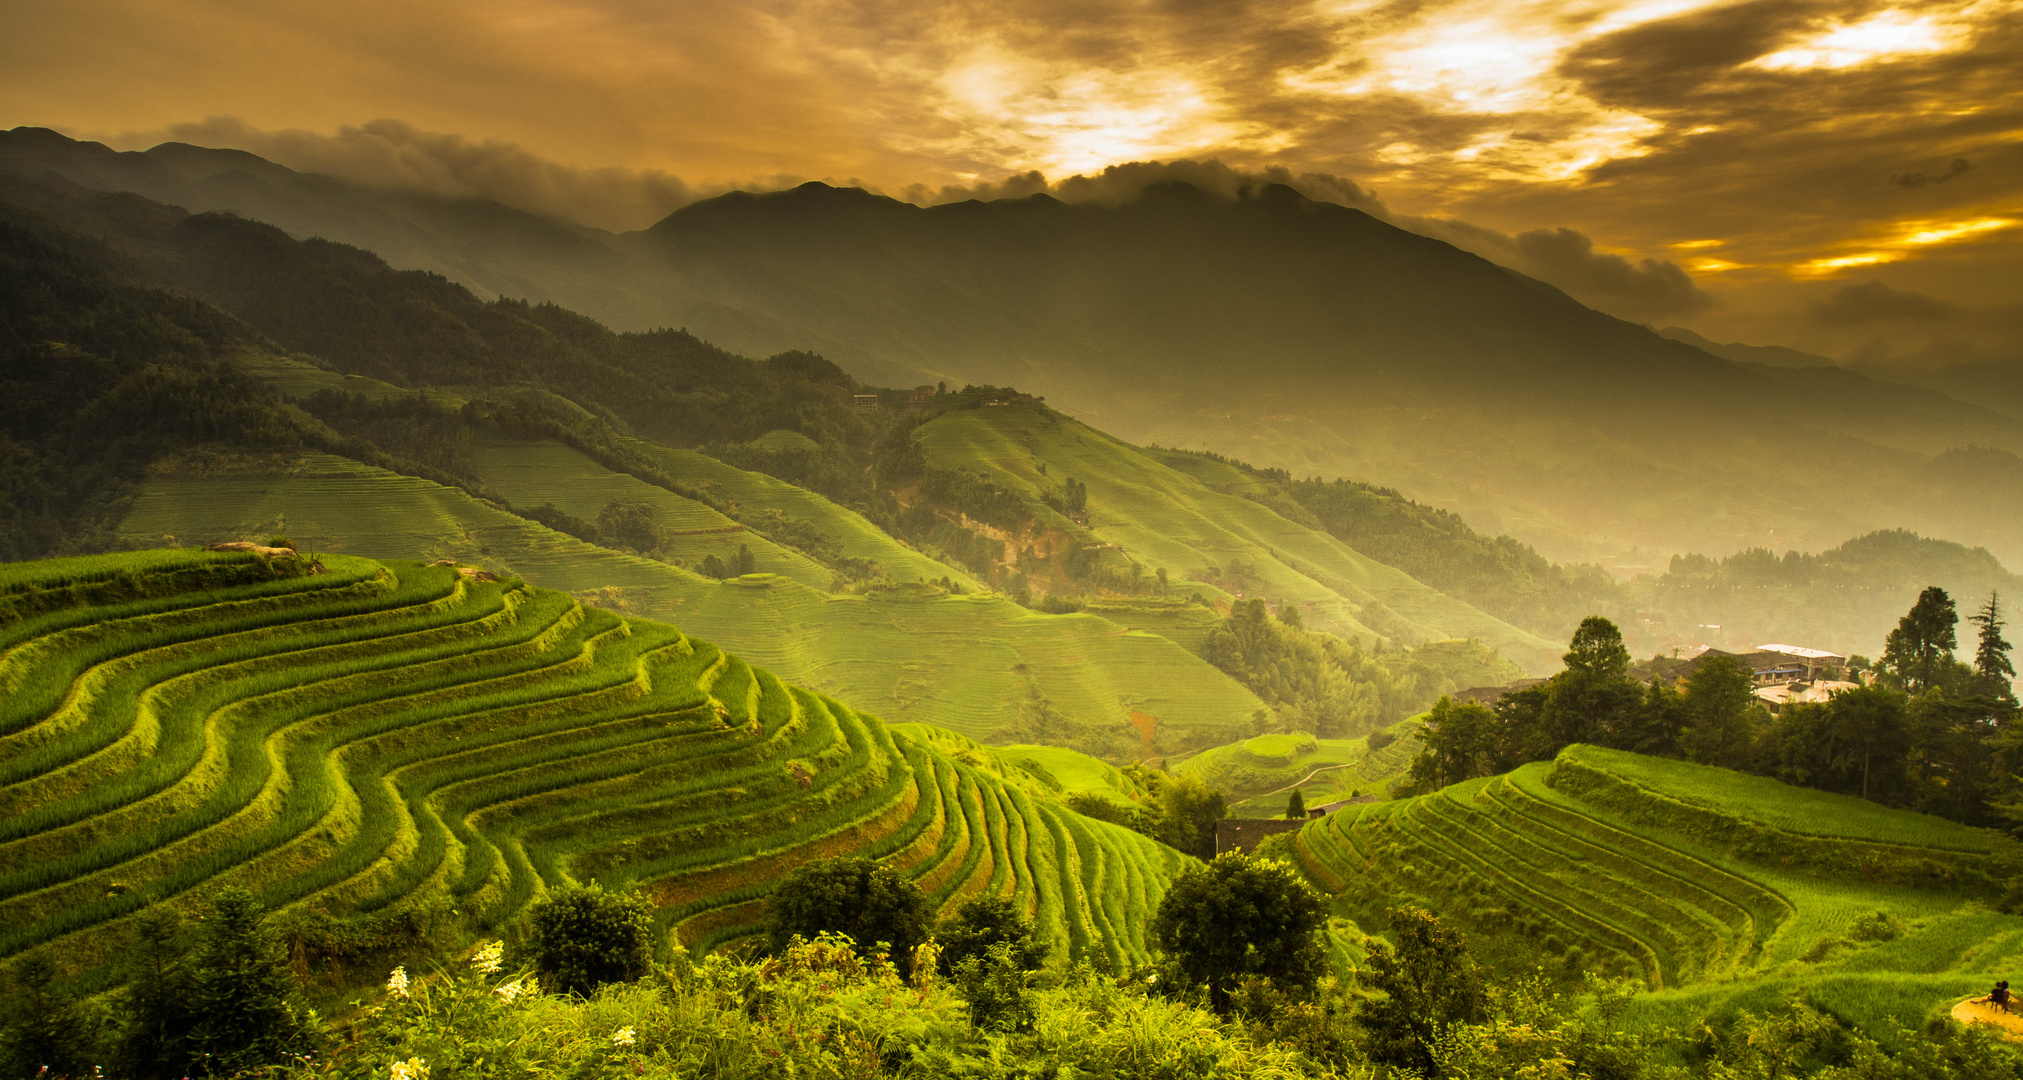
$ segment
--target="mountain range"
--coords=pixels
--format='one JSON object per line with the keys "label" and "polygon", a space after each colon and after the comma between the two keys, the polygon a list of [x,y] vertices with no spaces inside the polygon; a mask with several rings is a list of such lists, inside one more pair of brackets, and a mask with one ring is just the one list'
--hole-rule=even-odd
{"label": "mountain range", "polygon": [[246,153],[170,144],[131,154],[25,127],[0,135],[0,168],[140,194],[194,211],[224,210],[375,251],[396,267],[432,270],[484,293],[552,301],[624,331],[675,325],[737,354],[817,351],[864,381],[886,385],[941,382],[1016,385],[1131,443],[1218,451],[1302,475],[1356,477],[1460,513],[1482,532],[1512,534],[1552,558],[1599,562],[1622,575],[1657,570],[1670,552],[1823,548],[1876,528],[1911,528],[2023,560],[2023,421],[1991,408],[1835,367],[1791,368],[1786,358],[1699,347],[1587,309],[1551,286],[1358,212],[1267,185],[1226,200],[1180,185],[1156,186],[1121,206],[1069,204],[1045,196],[925,207],[818,183],[768,194],[734,193],[686,206],[647,230],[617,235],[480,201],[375,190],[291,171]]}

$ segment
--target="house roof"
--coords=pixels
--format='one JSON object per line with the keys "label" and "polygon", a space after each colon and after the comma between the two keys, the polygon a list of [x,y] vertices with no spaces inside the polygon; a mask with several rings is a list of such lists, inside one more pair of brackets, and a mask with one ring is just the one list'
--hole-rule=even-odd
{"label": "house roof", "polygon": [[1774,643],[1755,646],[1758,651],[1779,653],[1810,660],[1846,660],[1844,655],[1803,647]]}

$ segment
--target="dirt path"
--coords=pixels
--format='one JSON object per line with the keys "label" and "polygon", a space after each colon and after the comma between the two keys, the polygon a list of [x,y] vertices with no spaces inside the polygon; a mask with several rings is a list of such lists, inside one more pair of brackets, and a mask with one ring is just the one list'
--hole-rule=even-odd
{"label": "dirt path", "polygon": [[2006,1038],[2015,1041],[2023,1041],[2023,1015],[2005,1012],[1992,1005],[1968,999],[1956,1005],[1952,1011],[1953,1018],[1964,1024],[1986,1023],[1995,1025],[2004,1030]]}

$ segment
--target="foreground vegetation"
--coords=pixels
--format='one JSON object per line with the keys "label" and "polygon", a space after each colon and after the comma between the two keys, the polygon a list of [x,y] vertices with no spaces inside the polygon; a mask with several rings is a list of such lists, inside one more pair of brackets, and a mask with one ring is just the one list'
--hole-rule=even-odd
{"label": "foreground vegetation", "polygon": [[[1479,969],[1467,938],[1424,909],[1392,909],[1392,943],[1366,940],[1367,960],[1356,969],[1327,968],[1321,900],[1280,862],[1230,855],[1183,875],[1158,909],[1158,962],[1128,970],[1042,959],[1029,925],[1004,901],[972,901],[936,925],[922,921],[926,898],[889,870],[856,859],[809,864],[783,885],[769,949],[737,955],[647,957],[651,926],[639,897],[570,888],[534,906],[516,946],[495,939],[440,958],[425,971],[414,955],[328,1020],[305,1007],[282,941],[242,890],[218,893],[189,956],[163,955],[164,924],[152,924],[128,990],[84,1003],[49,982],[46,970],[25,972],[0,1028],[0,1070],[23,1077],[340,1077],[433,1080],[538,1075],[742,1078],[1063,1077],[1275,1078],[1717,1080],[1996,1080],[2023,1076],[2023,1055],[1988,1032],[1939,1022],[1879,1039],[1795,994],[1666,1032],[1636,1024],[1633,986],[1592,977],[1571,992],[1538,975],[1502,978]],[[866,878],[882,880],[853,903],[835,889]],[[833,928],[844,924],[881,937],[867,945]]]}

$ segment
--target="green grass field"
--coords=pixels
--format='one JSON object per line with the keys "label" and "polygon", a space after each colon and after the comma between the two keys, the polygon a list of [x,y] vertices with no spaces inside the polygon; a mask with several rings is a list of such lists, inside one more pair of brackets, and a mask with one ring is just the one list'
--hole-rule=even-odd
{"label": "green grass field", "polygon": [[1564,647],[1523,631],[1358,553],[1326,533],[1300,525],[1256,502],[1212,489],[1196,477],[1165,464],[1154,455],[1069,419],[1049,416],[1026,404],[951,411],[919,427],[916,436],[934,466],[981,472],[1037,501],[1043,488],[1074,478],[1088,487],[1089,527],[1100,540],[1118,545],[1150,571],[1165,566],[1182,594],[1199,586],[1300,604],[1311,627],[1348,635],[1397,637],[1416,642],[1452,638],[1478,638],[1530,671],[1554,670]]}
{"label": "green grass field", "polygon": [[305,549],[424,561],[444,557],[497,570],[628,615],[675,622],[795,681],[901,721],[932,723],[984,738],[1016,718],[1023,704],[1038,694],[1066,715],[1111,731],[1117,755],[1130,760],[1144,753],[1129,716],[1137,711],[1157,718],[1156,752],[1178,752],[1221,741],[1262,704],[1236,682],[1165,637],[1129,630],[1090,614],[1044,615],[989,594],[951,596],[877,590],[861,595],[831,595],[790,578],[768,575],[719,583],[668,564],[591,545],[478,501],[457,490],[324,454],[287,459],[247,459],[236,466],[150,475],[120,531],[133,543],[186,544],[287,533]]}
{"label": "green grass field", "polygon": [[1286,846],[1316,885],[1333,894],[1340,912],[1379,928],[1386,908],[1416,902],[1459,924],[1492,962],[1520,971],[1540,962],[1571,977],[1589,971],[1640,978],[1654,991],[1635,998],[1625,1022],[1657,1031],[1681,1031],[1705,1017],[1769,1008],[1795,993],[1886,1040],[2011,974],[2023,959],[2023,918],[1991,910],[2001,884],[2023,861],[2023,847],[1996,834],[1721,770],[1577,745],[1553,761],[1411,799],[1343,809],[1302,829]]}
{"label": "green grass field", "polygon": [[[326,553],[322,576],[279,576],[255,556],[166,551],[9,567],[0,589],[45,601],[0,625],[0,958],[42,948],[85,988],[115,977],[138,913],[157,903],[192,914],[216,886],[246,885],[271,905],[348,912],[455,909],[467,933],[494,931],[548,889],[581,880],[643,889],[658,905],[662,927],[702,950],[753,932],[775,879],[810,858],[863,852],[902,869],[942,904],[990,892],[1017,898],[1056,952],[1130,962],[1145,957],[1144,925],[1185,858],[1130,831],[1082,818],[1008,780],[993,761],[970,764],[958,736],[918,729],[900,731],[663,624],[622,617],[516,581],[481,583],[447,568]],[[67,595],[65,589],[123,581],[121,596]]]}

